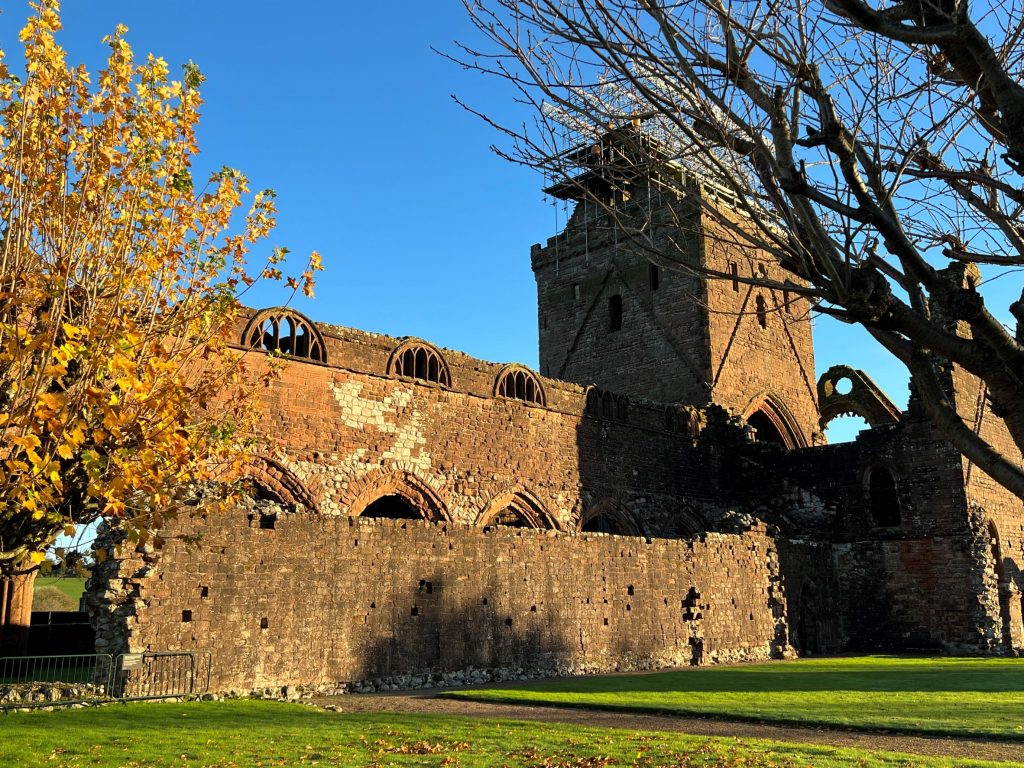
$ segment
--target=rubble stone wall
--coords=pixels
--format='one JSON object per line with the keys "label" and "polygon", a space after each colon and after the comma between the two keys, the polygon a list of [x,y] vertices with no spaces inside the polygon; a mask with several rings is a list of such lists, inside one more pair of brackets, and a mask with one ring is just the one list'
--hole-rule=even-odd
{"label": "rubble stone wall", "polygon": [[[783,453],[767,468],[804,492],[814,492],[827,507],[816,519],[795,517],[794,522],[820,539],[833,542],[844,648],[858,650],[927,648],[956,653],[987,653],[1021,645],[1002,643],[993,564],[988,563],[983,526],[969,510],[964,490],[961,457],[925,420],[906,415],[902,423],[863,431],[853,442]],[[872,515],[869,477],[878,467],[892,473],[895,480],[900,524],[887,526]],[[765,494],[782,499],[784,491],[763,483]]]}
{"label": "rubble stone wall", "polygon": [[[967,498],[975,515],[974,525],[982,542],[981,556],[985,559],[982,589],[986,602],[990,604],[997,631],[1005,644],[1024,651],[1024,510],[1021,500],[968,460],[960,458]],[[957,408],[964,420],[1000,453],[1019,465],[1024,465],[1024,458],[1002,419],[993,414],[985,389],[978,378],[956,367],[952,372]]]}
{"label": "rubble stone wall", "polygon": [[[318,685],[474,668],[509,669],[521,674],[645,668],[782,656],[789,651],[788,606],[778,547],[762,528],[741,535],[709,534],[698,540],[664,540],[594,534],[571,535],[531,530],[293,514],[280,517],[274,530],[262,529],[241,513],[167,530],[161,551],[128,556],[106,572],[110,603],[121,605],[105,621],[121,623],[120,635],[130,651],[194,649],[211,651],[214,690],[244,690],[283,685]],[[800,556],[791,545],[785,556],[790,563]]]}

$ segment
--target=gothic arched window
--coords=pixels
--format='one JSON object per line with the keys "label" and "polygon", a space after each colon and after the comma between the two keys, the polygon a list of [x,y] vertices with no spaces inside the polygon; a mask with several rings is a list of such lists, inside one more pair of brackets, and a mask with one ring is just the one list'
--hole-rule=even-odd
{"label": "gothic arched window", "polygon": [[392,355],[389,367],[389,373],[396,376],[411,378],[448,387],[451,387],[451,378],[448,366],[437,350],[424,342],[407,342],[395,350]]}
{"label": "gothic arched window", "polygon": [[323,339],[313,322],[298,313],[283,307],[278,307],[261,311],[252,317],[243,333],[242,344],[251,348],[284,354],[294,357],[307,359],[322,363],[326,362],[326,351]]}
{"label": "gothic arched window", "polygon": [[539,405],[545,405],[545,396],[539,380],[533,372],[521,366],[510,366],[502,371],[498,377],[495,389],[496,395]]}

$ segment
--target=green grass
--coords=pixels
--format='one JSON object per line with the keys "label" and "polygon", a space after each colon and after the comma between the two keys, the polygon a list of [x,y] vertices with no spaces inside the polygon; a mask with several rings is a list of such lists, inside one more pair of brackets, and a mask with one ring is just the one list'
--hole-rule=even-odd
{"label": "green grass", "polygon": [[121,704],[92,709],[0,715],[0,764],[6,767],[146,766],[337,766],[447,766],[451,768],[600,768],[604,766],[671,766],[735,768],[842,768],[1003,766],[1007,763],[944,759],[762,741],[714,738],[561,725],[417,715],[332,713],[294,704],[246,701],[224,702]]}
{"label": "green grass", "polygon": [[78,601],[84,592],[85,586],[85,579],[80,577],[66,576],[38,576],[34,583],[34,592],[44,587],[55,587],[67,596],[74,599],[76,607]]}
{"label": "green grass", "polygon": [[532,684],[524,687],[449,692],[444,695],[494,701],[709,716],[724,718],[920,733],[1024,739],[1024,659],[875,657],[802,660],[767,664],[712,667],[642,675],[597,676]]}

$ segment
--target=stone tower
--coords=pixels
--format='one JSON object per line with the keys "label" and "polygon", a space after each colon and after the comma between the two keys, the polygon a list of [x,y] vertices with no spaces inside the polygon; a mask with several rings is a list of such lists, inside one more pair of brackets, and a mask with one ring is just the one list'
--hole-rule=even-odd
{"label": "stone tower", "polygon": [[[744,243],[703,209],[711,202],[742,230],[745,215],[727,195],[679,166],[634,124],[610,131],[598,142],[568,155],[569,160],[583,170],[572,179],[547,188],[547,194],[576,203],[565,229],[546,243],[532,248],[532,266],[537,280],[541,374],[660,402],[702,405],[712,401],[748,418],[760,439],[795,447],[811,445],[819,431],[809,303],[788,291],[751,286],[740,279],[761,276],[780,283],[791,278],[768,253]],[[610,214],[596,199],[615,206]]]}

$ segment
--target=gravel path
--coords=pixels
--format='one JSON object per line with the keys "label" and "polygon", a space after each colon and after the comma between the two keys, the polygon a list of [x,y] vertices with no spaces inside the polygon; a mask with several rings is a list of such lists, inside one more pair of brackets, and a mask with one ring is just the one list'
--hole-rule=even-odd
{"label": "gravel path", "polygon": [[447,715],[474,718],[498,718],[622,728],[645,731],[667,731],[698,735],[767,739],[786,742],[808,743],[944,757],[986,759],[1024,765],[1024,743],[994,740],[916,736],[879,732],[868,732],[730,721],[691,717],[482,702],[437,697],[437,689],[411,692],[368,694],[355,694],[315,699],[314,704],[339,708],[343,712],[393,712]]}

